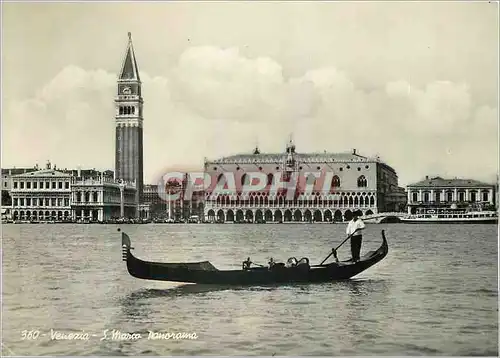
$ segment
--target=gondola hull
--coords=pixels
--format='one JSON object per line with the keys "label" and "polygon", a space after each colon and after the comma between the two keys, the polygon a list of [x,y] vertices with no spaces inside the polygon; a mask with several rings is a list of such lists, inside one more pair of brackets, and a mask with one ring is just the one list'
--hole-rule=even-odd
{"label": "gondola hull", "polygon": [[359,262],[343,261],[320,265],[300,265],[296,267],[287,267],[277,266],[272,269],[259,267],[246,270],[218,270],[210,262],[178,263],[165,263],[144,261],[134,256],[131,252],[131,241],[127,234],[122,232],[122,258],[126,263],[128,272],[132,276],[140,279],[188,283],[230,285],[254,285],[300,283],[317,283],[344,280],[354,277],[385,258],[388,252],[388,246],[384,231],[382,231],[382,245],[375,251],[371,251],[364,255]]}

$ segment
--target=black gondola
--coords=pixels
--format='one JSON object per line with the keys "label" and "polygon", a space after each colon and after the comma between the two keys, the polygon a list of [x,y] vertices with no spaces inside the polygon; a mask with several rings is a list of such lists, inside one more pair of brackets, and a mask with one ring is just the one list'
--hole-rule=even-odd
{"label": "black gondola", "polygon": [[240,270],[218,270],[209,261],[186,263],[167,263],[143,261],[132,254],[131,240],[127,234],[122,231],[122,258],[126,263],[128,271],[132,276],[141,279],[203,284],[240,285],[253,285],[283,283],[317,283],[344,280],[354,277],[385,258],[388,252],[388,246],[384,231],[382,229],[382,244],[377,250],[368,252],[357,263],[350,260],[317,265],[310,265],[309,260],[305,258],[288,266],[281,264],[276,264],[271,267],[246,267]]}

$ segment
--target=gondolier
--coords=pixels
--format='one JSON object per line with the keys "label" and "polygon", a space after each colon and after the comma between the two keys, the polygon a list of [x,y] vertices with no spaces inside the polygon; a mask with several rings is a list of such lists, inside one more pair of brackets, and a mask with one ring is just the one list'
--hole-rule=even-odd
{"label": "gondolier", "polygon": [[354,212],[352,219],[348,224],[346,230],[346,235],[352,235],[351,239],[351,245],[352,261],[357,263],[360,259],[360,254],[362,242],[362,231],[365,227],[364,222],[360,219],[358,214]]}

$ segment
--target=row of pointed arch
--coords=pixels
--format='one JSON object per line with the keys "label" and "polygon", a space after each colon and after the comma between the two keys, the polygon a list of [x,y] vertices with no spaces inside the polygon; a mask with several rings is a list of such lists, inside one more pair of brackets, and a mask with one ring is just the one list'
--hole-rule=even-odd
{"label": "row of pointed arch", "polygon": [[[367,196],[355,195],[357,196],[348,196],[342,195],[332,199],[321,199],[318,197],[310,198],[305,200],[295,199],[292,202],[296,205],[304,205],[309,204],[316,205],[323,204],[330,207],[333,206],[375,206],[375,198],[373,195]],[[256,206],[279,205],[283,205],[289,201],[285,197],[281,197],[272,200],[265,196],[256,197],[252,196],[246,199],[240,199],[239,197],[233,198],[226,196],[218,196],[215,201],[217,205],[228,206],[237,205],[235,206],[244,205]]]}
{"label": "row of pointed arch", "polygon": [[217,210],[210,209],[207,213],[207,219],[210,221],[216,219],[223,222],[310,222],[340,222],[350,220],[355,212],[356,213],[361,216],[366,215],[372,215],[373,213],[370,209],[365,212],[358,210],[352,211],[347,209],[344,213],[340,210],[333,211],[328,209],[323,211],[319,210],[309,210],[309,209],[302,211],[298,209],[294,210],[287,209],[283,211],[279,209],[273,211],[272,209],[262,210],[258,209],[254,212],[251,210],[243,210],[241,209],[233,211],[232,209],[225,211],[221,209]]}
{"label": "row of pointed arch", "polygon": [[[367,181],[366,176],[362,175],[357,178],[357,187],[367,187]],[[334,175],[331,181],[331,187],[333,188],[341,186],[341,181],[338,175]],[[222,186],[226,184],[226,179],[224,173],[220,173],[217,179],[217,185]],[[250,184],[249,181],[249,177],[246,173],[242,175],[240,185],[246,185]],[[273,185],[274,181],[274,176],[271,172],[267,176],[267,186]],[[317,178],[312,174],[307,177],[307,184],[313,184]]]}

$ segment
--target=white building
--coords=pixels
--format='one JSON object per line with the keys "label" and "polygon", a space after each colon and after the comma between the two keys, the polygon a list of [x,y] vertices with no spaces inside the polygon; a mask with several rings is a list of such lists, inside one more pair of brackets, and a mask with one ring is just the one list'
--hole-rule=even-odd
{"label": "white building", "polygon": [[424,213],[430,210],[439,212],[451,209],[464,209],[468,208],[481,210],[494,208],[496,195],[495,194],[496,188],[494,184],[490,184],[471,179],[447,179],[439,177],[430,178],[427,176],[424,180],[407,186],[408,204],[408,214]]}
{"label": "white building", "polygon": [[14,220],[37,222],[44,221],[70,222],[76,220],[103,221],[111,219],[128,218],[135,218],[137,214],[136,192],[135,183],[114,180],[111,176],[92,170],[79,170],[61,171],[51,167],[50,161],[44,170],[29,171],[10,176],[10,192],[12,203],[10,210],[1,213],[3,218],[8,219],[9,213]]}
{"label": "white building", "polygon": [[91,178],[87,178],[73,177],[71,181],[71,208],[72,214],[75,220],[104,221],[112,219],[127,218],[135,218],[137,209],[135,183],[115,180],[113,178],[102,176]]}
{"label": "white building", "polygon": [[46,221],[53,220],[62,221],[71,220],[71,175],[51,168],[49,163],[46,169],[14,175],[11,177],[12,217],[15,220]]}

